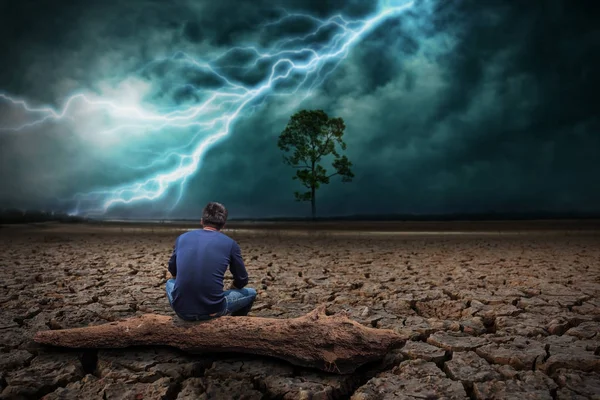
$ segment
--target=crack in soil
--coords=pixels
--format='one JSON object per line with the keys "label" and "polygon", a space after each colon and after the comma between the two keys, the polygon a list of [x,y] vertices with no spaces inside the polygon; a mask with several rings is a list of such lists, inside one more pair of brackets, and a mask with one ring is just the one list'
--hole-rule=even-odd
{"label": "crack in soil", "polygon": [[83,370],[86,374],[90,374],[96,376],[97,369],[98,365],[98,349],[85,349],[79,358]]}

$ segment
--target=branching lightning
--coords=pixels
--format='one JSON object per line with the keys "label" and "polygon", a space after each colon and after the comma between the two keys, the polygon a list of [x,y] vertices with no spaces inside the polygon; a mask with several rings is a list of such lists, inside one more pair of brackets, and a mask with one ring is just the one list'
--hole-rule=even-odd
{"label": "branching lightning", "polygon": [[[182,90],[198,100],[193,104],[186,103],[172,107],[145,106],[121,102],[117,99],[98,97],[82,93],[72,94],[59,109],[46,106],[35,106],[23,99],[0,93],[0,101],[26,115],[26,121],[14,126],[0,126],[0,130],[6,134],[24,134],[45,124],[72,122],[92,114],[101,114],[108,118],[109,124],[94,132],[94,136],[127,135],[149,136],[172,135],[179,130],[191,131],[189,136],[182,135],[177,146],[169,146],[165,149],[137,149],[153,157],[153,162],[137,165],[123,162],[121,166],[132,170],[141,178],[112,187],[76,194],[69,200],[77,206],[73,212],[79,214],[104,214],[114,206],[161,200],[171,194],[179,194],[172,204],[177,204],[185,190],[187,180],[201,169],[202,159],[211,146],[229,135],[237,121],[271,96],[293,96],[293,101],[299,102],[307,98],[347,56],[351,48],[385,20],[399,15],[413,5],[413,1],[400,4],[382,3],[375,14],[360,20],[349,20],[339,14],[323,20],[307,14],[287,13],[279,19],[264,25],[263,29],[280,26],[293,19],[303,19],[315,25],[310,33],[281,39],[267,48],[252,46],[231,48],[209,60],[200,60],[181,52],[152,62],[133,72],[132,76],[144,77],[157,65],[168,63],[169,68],[196,71],[220,83],[219,89],[184,82],[174,89]],[[248,84],[239,79],[239,73],[263,75],[258,83]],[[246,62],[226,64],[228,57],[244,54]],[[314,40],[325,32],[329,33],[326,41]]]}

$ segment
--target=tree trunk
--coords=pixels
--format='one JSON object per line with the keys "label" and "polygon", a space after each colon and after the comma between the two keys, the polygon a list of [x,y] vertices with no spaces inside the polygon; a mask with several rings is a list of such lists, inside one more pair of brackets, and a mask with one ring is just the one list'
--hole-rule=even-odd
{"label": "tree trunk", "polygon": [[311,174],[312,179],[311,186],[311,212],[312,220],[315,221],[316,219],[316,186],[315,169],[316,163],[315,159],[312,160],[311,169]]}
{"label": "tree trunk", "polygon": [[313,221],[316,220],[316,200],[315,198],[316,190],[314,186],[311,189],[311,209],[312,219]]}
{"label": "tree trunk", "polygon": [[404,339],[392,330],[369,328],[347,318],[344,313],[331,316],[325,315],[325,306],[322,305],[306,315],[291,319],[228,316],[201,322],[187,322],[175,317],[148,314],[106,324],[70,329],[42,331],[35,334],[34,340],[38,343],[71,348],[122,348],[141,345],[165,345],[196,353],[237,352],[276,357],[300,366],[313,367],[329,372],[350,373],[365,363],[381,359],[392,347],[403,345]]}

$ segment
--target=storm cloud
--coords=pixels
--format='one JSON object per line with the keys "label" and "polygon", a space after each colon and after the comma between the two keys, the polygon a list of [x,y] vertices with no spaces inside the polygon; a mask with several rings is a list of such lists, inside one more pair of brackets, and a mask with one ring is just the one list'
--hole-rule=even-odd
{"label": "storm cloud", "polygon": [[[293,113],[301,108],[325,110],[330,116],[342,117],[347,125],[345,138],[355,177],[351,184],[334,180],[317,191],[318,215],[362,214],[551,211],[600,212],[600,123],[597,108],[600,33],[597,8],[592,0],[530,2],[421,0],[400,16],[387,20],[363,38],[299,107],[287,97],[268,97],[236,122],[230,135],[209,149],[198,171],[190,177],[176,209],[163,202],[143,202],[111,210],[112,215],[183,218],[200,216],[202,206],[212,199],[226,204],[232,217],[307,216],[310,205],[294,202],[293,192],[300,189],[277,147],[277,137]],[[185,86],[171,86],[173,70],[168,63],[147,64],[181,51],[202,59],[252,41],[266,47],[283,37],[300,35],[311,29],[310,21],[295,18],[278,25],[263,26],[293,11],[324,19],[336,14],[361,20],[375,11],[376,2],[352,1],[156,1],[25,1],[0,3],[0,92],[58,107],[74,92],[128,95],[151,93],[158,105],[164,100],[178,104],[192,104],[201,100]],[[104,123],[100,117],[70,127],[54,122],[31,128],[29,132],[0,132],[0,207],[62,208],[57,199],[85,191],[114,186],[135,179],[139,173],[122,165],[142,160],[131,159],[131,149],[119,156],[112,143],[93,136],[92,126]],[[218,89],[221,82],[197,71],[177,72],[177,78],[186,84]],[[22,111],[0,101],[1,124],[22,121]],[[249,85],[260,80],[269,66],[250,74],[231,68],[231,76]],[[240,51],[221,59],[222,65],[240,66],[252,59]],[[156,146],[186,145],[188,136],[162,137]],[[140,139],[139,157],[145,157],[157,149],[144,147]],[[328,32],[324,32],[311,40],[327,40]]]}

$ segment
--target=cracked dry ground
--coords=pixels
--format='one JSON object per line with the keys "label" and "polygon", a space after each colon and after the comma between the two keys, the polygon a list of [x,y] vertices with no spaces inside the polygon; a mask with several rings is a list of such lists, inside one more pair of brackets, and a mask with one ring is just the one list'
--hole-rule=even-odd
{"label": "cracked dry ground", "polygon": [[91,399],[242,399],[327,399],[331,398],[374,399],[600,399],[600,236],[592,232],[569,235],[562,233],[431,235],[414,234],[390,235],[305,233],[283,234],[276,232],[226,232],[240,242],[250,275],[250,284],[259,290],[252,315],[286,318],[299,316],[326,302],[329,312],[349,310],[350,317],[368,326],[393,329],[406,337],[405,346],[391,351],[382,361],[362,367],[352,375],[341,376],[298,367],[274,359],[235,354],[219,355],[192,355],[168,348],[134,348],[122,350],[74,351],[42,347],[30,342],[35,331],[97,324],[149,312],[172,315],[164,293],[167,261],[178,231],[171,229],[125,229],[83,226],[51,225],[35,228],[0,228],[2,280],[0,334],[0,398]]}

